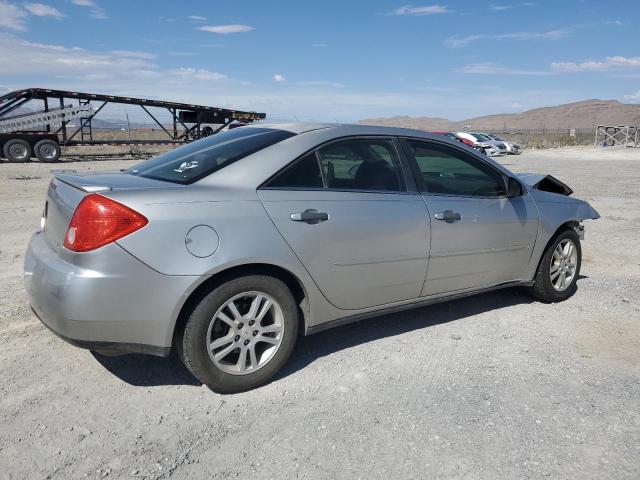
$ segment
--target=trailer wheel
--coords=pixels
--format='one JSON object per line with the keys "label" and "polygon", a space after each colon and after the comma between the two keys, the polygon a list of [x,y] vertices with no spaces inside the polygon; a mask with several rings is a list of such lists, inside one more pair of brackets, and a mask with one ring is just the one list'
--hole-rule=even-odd
{"label": "trailer wheel", "polygon": [[29,160],[32,155],[32,151],[31,147],[27,141],[19,139],[13,139],[6,142],[3,148],[3,152],[5,157],[11,162],[20,163],[29,161]]}
{"label": "trailer wheel", "polygon": [[48,139],[43,139],[36,143],[34,148],[34,152],[39,161],[48,163],[51,162],[55,162],[59,159],[61,152],[60,146],[52,140]]}

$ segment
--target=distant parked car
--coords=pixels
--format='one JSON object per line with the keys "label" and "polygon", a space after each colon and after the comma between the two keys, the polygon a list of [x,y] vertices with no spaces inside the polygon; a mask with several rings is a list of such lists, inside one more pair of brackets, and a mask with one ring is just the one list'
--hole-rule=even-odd
{"label": "distant parked car", "polygon": [[505,144],[507,148],[507,153],[509,154],[518,155],[522,153],[522,150],[520,145],[510,141],[505,140],[501,138],[494,134],[483,133],[483,135],[497,142],[501,142]]}
{"label": "distant parked car", "polygon": [[[511,286],[528,287],[530,294],[544,302],[558,302],[573,296],[580,273],[582,221],[599,215],[587,202],[569,197],[571,188],[545,174],[515,174],[478,152],[443,136],[409,129],[356,125],[290,124],[247,126],[212,135],[143,162],[123,172],[89,174],[60,170],[49,183],[40,230],[33,235],[25,259],[25,282],[31,307],[46,326],[74,345],[104,352],[135,352],[166,356],[174,347],[192,374],[215,391],[229,393],[254,388],[270,380],[284,365],[299,337],[373,316]],[[565,309],[549,308],[544,314],[562,316]]]}
{"label": "distant parked car", "polygon": [[483,146],[472,140],[458,136],[455,132],[435,131],[431,133],[443,135],[451,139],[462,143],[484,154],[489,155],[488,151],[493,154],[497,154],[498,150],[491,146]]}
{"label": "distant parked car", "polygon": [[456,132],[456,135],[462,138],[465,138],[474,142],[484,148],[485,152],[488,156],[494,156],[507,154],[507,149],[506,145],[502,142],[498,142],[483,134],[475,132]]}

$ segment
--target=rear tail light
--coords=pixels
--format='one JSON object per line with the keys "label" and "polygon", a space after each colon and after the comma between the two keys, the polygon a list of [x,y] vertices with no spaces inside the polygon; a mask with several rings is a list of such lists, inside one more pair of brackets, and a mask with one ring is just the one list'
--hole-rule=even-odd
{"label": "rear tail light", "polygon": [[77,252],[87,252],[108,244],[134,232],[147,225],[148,221],[143,215],[109,198],[96,194],[91,194],[83,198],[78,206],[70,222],[64,241],[64,245],[67,249]]}

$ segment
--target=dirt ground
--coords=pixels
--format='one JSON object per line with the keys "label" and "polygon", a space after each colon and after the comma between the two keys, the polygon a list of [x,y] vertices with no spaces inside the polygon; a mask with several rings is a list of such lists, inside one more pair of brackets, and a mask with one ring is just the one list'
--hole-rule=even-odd
{"label": "dirt ground", "polygon": [[45,164],[0,164],[0,479],[134,478],[450,478],[483,479],[519,478],[640,479],[640,150],[564,149],[527,152],[500,160],[514,171],[549,172],[569,184],[577,197],[590,201],[603,218],[587,222],[582,273],[577,294],[564,304],[546,305],[534,302],[516,290],[493,293],[383,317],[329,331],[301,340],[284,372],[271,384],[247,393],[220,397],[199,385],[174,358],[163,359],[143,356],[100,357],[60,341],[40,324],[27,305],[21,277],[24,254],[31,233],[38,228],[51,168],[87,170],[119,169],[131,165],[133,160],[86,161],[53,166]]}

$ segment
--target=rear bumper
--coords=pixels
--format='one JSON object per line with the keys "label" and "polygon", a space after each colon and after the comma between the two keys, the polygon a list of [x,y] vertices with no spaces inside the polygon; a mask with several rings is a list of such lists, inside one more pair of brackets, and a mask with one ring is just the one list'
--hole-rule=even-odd
{"label": "rear bumper", "polygon": [[163,356],[169,354],[177,313],[196,277],[187,276],[167,276],[154,271],[129,254],[116,244],[111,244],[88,254],[81,254],[72,262],[66,261],[47,245],[40,232],[33,235],[25,257],[24,281],[31,307],[43,324],[66,341],[79,347],[115,353],[145,353]]}

